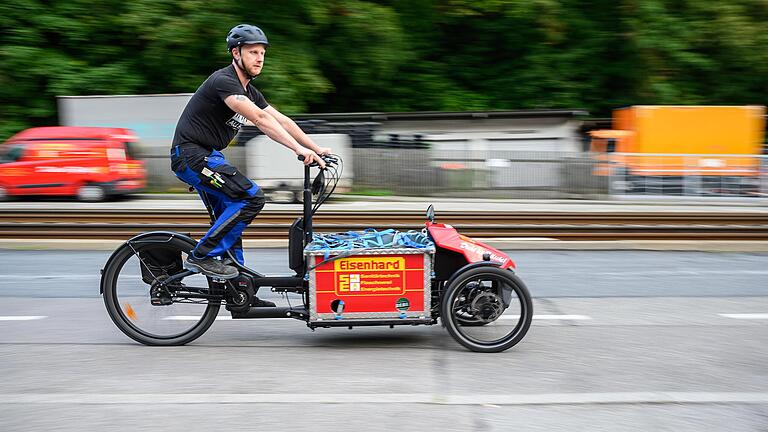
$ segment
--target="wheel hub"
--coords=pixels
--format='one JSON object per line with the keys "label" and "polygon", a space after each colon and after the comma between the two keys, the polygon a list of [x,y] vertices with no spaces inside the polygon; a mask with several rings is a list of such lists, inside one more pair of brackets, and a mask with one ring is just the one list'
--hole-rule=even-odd
{"label": "wheel hub", "polygon": [[475,317],[484,322],[490,322],[494,321],[503,313],[504,309],[501,297],[494,293],[486,291],[479,294],[472,300],[471,307],[474,312]]}

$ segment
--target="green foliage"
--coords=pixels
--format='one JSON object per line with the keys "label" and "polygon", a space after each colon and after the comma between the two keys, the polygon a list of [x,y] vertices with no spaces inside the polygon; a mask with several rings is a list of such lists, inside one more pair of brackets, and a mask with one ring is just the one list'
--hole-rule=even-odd
{"label": "green foliage", "polygon": [[264,71],[254,82],[274,105],[286,113],[350,111],[469,110],[540,108],[586,108],[595,115],[608,115],[613,108],[631,104],[766,104],[768,91],[768,4],[763,0],[331,0],[258,1],[247,5],[235,1],[171,0],[93,1],[77,0],[20,0],[0,3],[0,139],[29,126],[57,123],[56,95],[131,94],[193,92],[210,73],[231,61],[223,43],[227,30],[241,21],[261,25],[271,40]]}

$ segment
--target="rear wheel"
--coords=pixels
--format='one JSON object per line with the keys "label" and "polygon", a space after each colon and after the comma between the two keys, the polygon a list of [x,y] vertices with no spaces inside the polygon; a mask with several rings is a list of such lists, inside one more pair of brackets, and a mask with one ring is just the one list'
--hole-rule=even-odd
{"label": "rear wheel", "polygon": [[[104,301],[109,315],[120,330],[132,339],[147,345],[183,345],[200,337],[215,321],[221,302],[220,293],[210,287],[208,279],[201,274],[193,274],[165,286],[158,283],[184,270],[181,264],[195,244],[168,234],[158,234],[130,241],[117,250],[105,267],[103,279]],[[213,296],[205,300],[205,296]]]}
{"label": "rear wheel", "polygon": [[512,347],[523,339],[530,327],[533,311],[532,303],[529,292],[521,280],[510,271],[490,266],[472,268],[458,276],[446,289],[441,304],[441,318],[447,330],[460,344],[473,351],[480,352],[500,352]]}

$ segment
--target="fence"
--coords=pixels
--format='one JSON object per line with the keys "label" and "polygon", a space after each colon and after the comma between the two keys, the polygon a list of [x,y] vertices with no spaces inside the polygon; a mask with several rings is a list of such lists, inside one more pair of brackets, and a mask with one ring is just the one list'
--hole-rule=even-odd
{"label": "fence", "polygon": [[436,151],[429,149],[360,148],[354,150],[355,164],[355,188],[363,192],[367,190],[403,195],[431,195],[486,198],[553,199],[602,199],[625,196],[719,196],[754,198],[768,198],[768,158],[764,156],[727,155],[603,154],[548,152],[476,151]]}
{"label": "fence", "polygon": [[768,156],[754,155],[711,154],[703,155],[677,154],[638,154],[612,153],[608,155],[598,156],[600,161],[596,174],[609,177],[608,185],[611,195],[649,195],[757,197],[768,198]]}
{"label": "fence", "polygon": [[[354,172],[353,189],[361,193],[427,196],[527,199],[607,199],[619,197],[672,196],[768,198],[768,156],[655,154],[596,154],[576,152],[530,151],[438,150],[427,141],[419,139],[408,140],[402,137],[375,142],[366,139],[364,145],[353,143]],[[183,190],[185,186],[172,175],[168,155],[155,152],[143,155],[147,165],[150,191]],[[228,158],[237,166],[247,166],[244,146],[225,149]]]}
{"label": "fence", "polygon": [[592,175],[598,162],[582,153],[534,152],[443,151],[436,153],[428,149],[354,149],[355,165],[354,185],[357,190],[369,190],[384,191],[398,195],[430,195],[496,198],[584,198],[597,199],[606,198],[608,193],[608,178]]}

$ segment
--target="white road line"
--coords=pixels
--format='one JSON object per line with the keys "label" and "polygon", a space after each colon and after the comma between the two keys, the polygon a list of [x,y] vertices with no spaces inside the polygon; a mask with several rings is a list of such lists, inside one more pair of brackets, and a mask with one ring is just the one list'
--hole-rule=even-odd
{"label": "white road line", "polygon": [[47,318],[47,316],[0,316],[0,321],[22,321],[37,320]]}
{"label": "white road line", "polygon": [[[533,320],[589,320],[593,318],[583,315],[534,315]],[[201,318],[197,316],[169,316],[163,318],[163,320],[186,321],[197,321]],[[519,319],[519,315],[503,315],[498,319],[507,320],[515,320]],[[217,316],[217,320],[232,320],[232,316],[221,315]],[[284,318],[273,318],[276,319],[284,320]]]}
{"label": "white road line", "polygon": [[768,270],[704,270],[690,269],[692,270],[659,270],[637,271],[615,272],[601,272],[599,271],[591,272],[590,275],[621,276],[700,276],[723,275],[768,275]]}
{"label": "white road line", "polygon": [[[99,279],[100,277],[99,273],[85,274],[45,274],[39,275],[17,274],[4,274],[0,273],[0,276],[5,279],[10,278],[17,279],[36,280],[41,279],[45,280],[49,280],[74,279]],[[140,277],[140,274],[137,274],[136,277]]]}
{"label": "white road line", "polygon": [[[534,314],[532,318],[534,320],[589,320],[593,318],[585,315],[563,315],[541,314]],[[515,320],[519,319],[519,315],[503,315],[498,319],[505,320]]]}
{"label": "white road line", "polygon": [[411,404],[456,405],[559,405],[630,404],[718,404],[729,403],[752,404],[768,404],[768,393],[764,392],[619,392],[617,393],[561,393],[539,394],[485,394],[447,395],[423,393],[403,394],[384,393],[380,394],[322,394],[292,393],[228,393],[218,394],[212,393],[180,394],[171,393],[159,394],[92,394],[76,393],[0,394],[0,404],[59,404],[63,405],[82,404],[109,405],[118,404],[122,405],[207,404],[284,403],[321,404]]}
{"label": "white road line", "polygon": [[742,314],[717,314],[720,316],[728,318],[739,319],[768,319],[768,313],[744,313]]}

